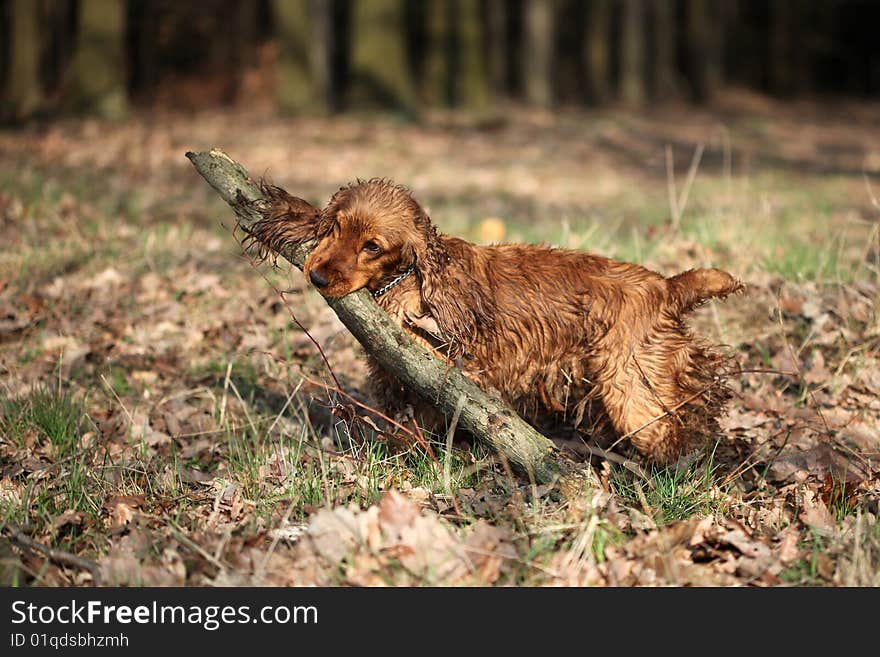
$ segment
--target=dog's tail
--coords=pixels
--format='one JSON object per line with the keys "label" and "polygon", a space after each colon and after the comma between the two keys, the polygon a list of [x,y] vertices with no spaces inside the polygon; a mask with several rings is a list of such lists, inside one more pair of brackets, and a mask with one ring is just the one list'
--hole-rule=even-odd
{"label": "dog's tail", "polygon": [[687,312],[702,303],[712,298],[723,298],[730,294],[744,289],[743,284],[728,273],[718,269],[695,269],[689,270],[667,279],[667,282],[671,304],[678,312]]}

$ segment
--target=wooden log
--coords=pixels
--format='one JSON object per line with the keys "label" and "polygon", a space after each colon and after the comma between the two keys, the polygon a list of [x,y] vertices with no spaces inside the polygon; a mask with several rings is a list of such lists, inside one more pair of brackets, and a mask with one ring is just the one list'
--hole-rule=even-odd
{"label": "wooden log", "polygon": [[[416,343],[377,305],[365,289],[342,297],[324,299],[369,354],[402,383],[427,401],[437,406],[447,417],[451,417],[460,405],[459,424],[479,440],[487,444],[521,474],[538,483],[551,483],[557,479],[560,471],[555,445],[524,421],[502,401],[487,394],[463,374]],[[263,217],[257,209],[263,196],[259,185],[250,179],[245,169],[222,151],[214,149],[206,152],[186,154],[200,174],[236,212],[240,228],[248,234]],[[278,254],[302,270],[311,246],[304,244],[283,251]]]}

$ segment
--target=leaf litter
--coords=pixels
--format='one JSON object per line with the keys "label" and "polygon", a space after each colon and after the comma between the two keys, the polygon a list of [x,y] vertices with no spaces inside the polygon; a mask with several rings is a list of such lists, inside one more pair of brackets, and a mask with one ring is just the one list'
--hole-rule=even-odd
{"label": "leaf litter", "polygon": [[[730,378],[735,397],[713,450],[687,472],[699,473],[666,497],[661,487],[678,480],[668,472],[649,473],[648,481],[610,462],[597,462],[594,473],[551,492],[510,478],[503,465],[463,444],[454,452],[456,478],[448,485],[431,460],[384,447],[376,418],[363,411],[341,412],[346,400],[303,380],[326,381],[326,370],[307,335],[293,325],[287,306],[243,257],[219,222],[230,225],[229,214],[192,175],[181,153],[228,134],[227,151],[316,202],[355,175],[390,175],[412,185],[454,232],[469,232],[459,215],[474,217],[472,239],[521,238],[534,217],[590,215],[621,200],[634,178],[663,198],[665,179],[626,165],[601,143],[626,137],[616,127],[581,144],[565,118],[550,127],[523,114],[491,138],[478,129],[453,131],[378,123],[365,130],[364,118],[269,121],[257,128],[243,116],[216,114],[197,121],[180,116],[159,127],[128,123],[110,127],[77,120],[42,132],[1,133],[0,145],[14,166],[0,169],[0,222],[12,228],[0,262],[0,493],[5,541],[14,529],[47,546],[92,560],[100,567],[101,583],[171,585],[700,585],[877,584],[880,542],[877,524],[880,459],[880,290],[870,233],[846,252],[854,274],[846,281],[797,280],[738,262],[734,245],[709,247],[680,234],[658,238],[645,262],[663,271],[703,264],[707,257],[744,274],[750,294],[698,315],[699,330],[724,335],[742,372]],[[297,318],[322,345],[345,390],[362,400],[366,370],[359,348],[298,274],[269,268],[264,274],[285,294]],[[15,566],[27,581],[49,585],[90,585],[93,573],[14,546]],[[529,157],[516,171],[481,162],[484,172],[468,182],[459,174],[483,148],[493,147],[500,161],[518,161],[524,134],[553,157]],[[65,444],[52,419],[82,403]],[[284,134],[301,143],[301,167],[289,169]],[[860,180],[833,192],[843,208],[864,186]],[[564,245],[601,250],[569,231]],[[692,499],[684,518],[667,505]],[[711,125],[697,116],[692,139]],[[734,201],[734,211],[751,212],[748,201]],[[660,117],[649,129],[673,131]],[[448,154],[425,165],[425,152]],[[587,174],[596,185],[575,184]],[[795,201],[778,195],[779,208]]]}

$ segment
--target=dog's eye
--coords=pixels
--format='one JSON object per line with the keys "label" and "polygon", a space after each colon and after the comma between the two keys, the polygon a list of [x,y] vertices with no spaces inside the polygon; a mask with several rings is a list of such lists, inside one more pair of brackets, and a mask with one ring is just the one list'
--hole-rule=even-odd
{"label": "dog's eye", "polygon": [[372,241],[368,241],[364,243],[362,249],[371,254],[376,254],[380,253],[382,249],[378,244]]}

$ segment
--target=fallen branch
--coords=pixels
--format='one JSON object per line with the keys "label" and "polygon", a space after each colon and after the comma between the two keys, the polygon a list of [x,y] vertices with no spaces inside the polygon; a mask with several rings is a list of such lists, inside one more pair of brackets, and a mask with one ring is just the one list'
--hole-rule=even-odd
{"label": "fallen branch", "polygon": [[[538,483],[551,483],[559,476],[559,468],[555,459],[556,449],[552,442],[537,432],[501,401],[487,394],[460,372],[415,343],[374,301],[364,289],[341,298],[325,299],[346,327],[372,356],[404,385],[451,417],[464,397],[458,420],[461,426],[493,449],[516,470]],[[257,210],[262,194],[259,186],[249,178],[246,170],[222,151],[215,150],[186,154],[197,170],[205,179],[236,212],[239,227],[248,234],[262,217]],[[310,249],[308,244],[285,248],[278,254],[302,270]]]}
{"label": "fallen branch", "polygon": [[67,551],[49,547],[38,542],[28,536],[18,528],[9,526],[5,529],[10,542],[21,550],[42,554],[51,561],[61,565],[89,571],[91,575],[95,586],[101,586],[101,572],[97,563],[77,556]]}

